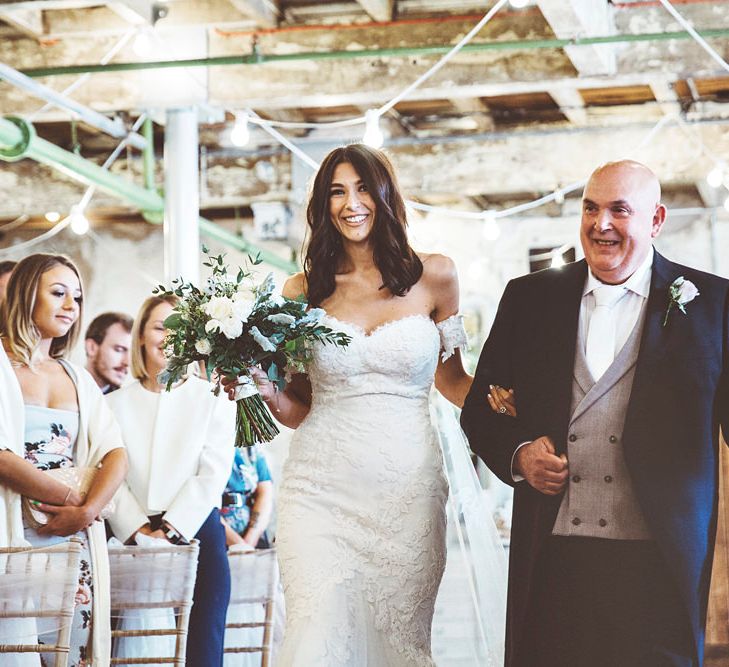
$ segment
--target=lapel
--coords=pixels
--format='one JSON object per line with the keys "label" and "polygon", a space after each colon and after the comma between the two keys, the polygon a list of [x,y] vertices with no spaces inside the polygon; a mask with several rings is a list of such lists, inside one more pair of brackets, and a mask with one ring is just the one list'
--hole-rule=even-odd
{"label": "lapel", "polygon": [[553,396],[547,417],[551,426],[549,433],[554,438],[558,448],[562,447],[569,422],[571,407],[574,362],[577,340],[580,308],[587,270],[587,264],[584,259],[561,268],[558,278],[559,283],[554,291],[555,299],[550,301],[548,307],[552,310],[547,319],[550,323],[550,337],[549,354],[552,360],[548,365],[551,370],[548,377],[543,379],[549,384],[544,395]]}
{"label": "lapel", "polygon": [[600,379],[595,383],[589,372],[582,347],[582,341],[579,341],[577,346],[574,376],[580,386],[586,394],[576,407],[570,421],[571,424],[628,373],[636,364],[639,352],[639,342],[638,337],[642,331],[647,305],[646,304],[639,316],[633,330],[616,358]]}
{"label": "lapel", "polygon": [[672,281],[680,275],[680,269],[654,250],[650,290],[646,308],[645,319],[631,395],[624,428],[624,439],[629,438],[634,429],[639,426],[641,415],[645,415],[644,405],[649,396],[651,390],[650,361],[663,347],[669,328],[662,325],[668,303],[669,288]]}

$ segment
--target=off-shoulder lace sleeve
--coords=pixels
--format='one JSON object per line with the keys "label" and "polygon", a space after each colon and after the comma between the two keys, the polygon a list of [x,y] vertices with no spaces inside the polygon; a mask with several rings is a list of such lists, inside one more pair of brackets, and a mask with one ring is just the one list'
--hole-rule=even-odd
{"label": "off-shoulder lace sleeve", "polygon": [[440,336],[441,352],[442,350],[441,358],[443,362],[447,361],[454,353],[456,349],[460,349],[464,353],[467,349],[467,335],[463,323],[463,315],[455,314],[442,321],[435,323]]}

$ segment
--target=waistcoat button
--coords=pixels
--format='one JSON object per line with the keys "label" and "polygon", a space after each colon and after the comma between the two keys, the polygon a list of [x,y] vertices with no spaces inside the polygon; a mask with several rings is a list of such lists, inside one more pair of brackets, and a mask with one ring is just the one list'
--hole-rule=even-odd
{"label": "waistcoat button", "polygon": [[571,478],[574,483],[578,483],[581,481],[581,477],[579,475],[575,475]]}
{"label": "waistcoat button", "polygon": [[611,483],[613,480],[612,476],[608,475],[607,474],[604,478],[604,481],[607,483]]}
{"label": "waistcoat button", "polygon": [[570,443],[571,442],[575,442],[577,440],[577,436],[574,434],[570,434],[568,439]]}
{"label": "waistcoat button", "polygon": [[599,522],[598,522],[601,527],[605,527],[607,525],[607,521],[604,519],[600,519]]}
{"label": "waistcoat button", "polygon": [[581,524],[581,520],[578,518],[576,517],[572,519],[572,524],[576,526],[578,526]]}
{"label": "waistcoat button", "polygon": [[618,439],[615,435],[611,435],[609,438],[609,442],[613,444],[615,444],[618,440]]}

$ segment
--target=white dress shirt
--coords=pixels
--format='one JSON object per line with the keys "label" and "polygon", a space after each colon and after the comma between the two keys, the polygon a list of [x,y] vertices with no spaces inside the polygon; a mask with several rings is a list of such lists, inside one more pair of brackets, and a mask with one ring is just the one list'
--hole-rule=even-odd
{"label": "white dress shirt", "polygon": [[[654,251],[651,247],[647,256],[635,272],[621,285],[625,290],[625,295],[618,300],[611,311],[616,323],[615,347],[612,354],[613,359],[617,356],[632,332],[637,322],[644,304],[649,295]],[[587,334],[590,317],[595,308],[595,300],[593,292],[596,288],[604,284],[593,275],[592,271],[588,271],[580,307],[578,340],[582,342],[584,354],[587,338]]]}
{"label": "white dress shirt", "polygon": [[[613,359],[617,356],[627,341],[639,318],[643,306],[648,297],[651,280],[654,251],[652,245],[647,256],[636,270],[622,285],[627,293],[613,306],[612,311],[616,320],[615,348],[613,352]],[[580,306],[578,339],[584,347],[586,343],[589,320],[595,306],[595,299],[592,293],[596,288],[604,284],[600,281],[588,270]],[[525,478],[514,471],[514,464],[517,451],[530,442],[525,442],[520,444],[513,454],[511,467],[513,481],[518,482]]]}

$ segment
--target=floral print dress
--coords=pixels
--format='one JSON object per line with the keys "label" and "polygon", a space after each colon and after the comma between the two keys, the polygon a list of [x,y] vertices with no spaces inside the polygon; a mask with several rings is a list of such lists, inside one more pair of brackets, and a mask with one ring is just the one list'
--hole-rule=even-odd
{"label": "floral print dress", "polygon": [[[25,459],[41,470],[46,470],[73,466],[73,452],[79,424],[78,412],[35,406],[25,405]],[[69,667],[84,667],[88,664],[87,659],[91,636],[92,601],[93,593],[90,556],[86,532],[81,531],[75,535],[84,542],[80,562],[79,581],[70,645]],[[67,540],[66,537],[40,535],[33,529],[25,525],[25,537],[33,547],[45,547]],[[39,643],[51,644],[56,642],[57,624],[56,619],[38,619]],[[41,656],[42,666],[52,665],[55,659],[50,653]]]}

